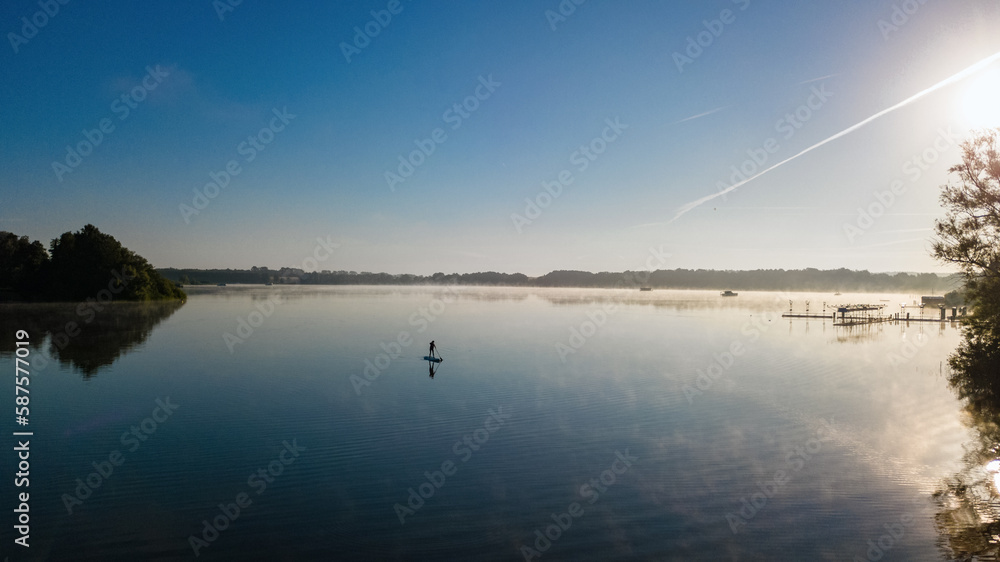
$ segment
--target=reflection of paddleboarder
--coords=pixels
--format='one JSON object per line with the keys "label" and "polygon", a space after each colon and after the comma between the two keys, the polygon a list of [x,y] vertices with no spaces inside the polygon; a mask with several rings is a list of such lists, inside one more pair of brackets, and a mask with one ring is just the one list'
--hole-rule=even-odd
{"label": "reflection of paddleboarder", "polygon": [[429,347],[429,357],[435,357],[436,346],[434,341],[431,341]]}

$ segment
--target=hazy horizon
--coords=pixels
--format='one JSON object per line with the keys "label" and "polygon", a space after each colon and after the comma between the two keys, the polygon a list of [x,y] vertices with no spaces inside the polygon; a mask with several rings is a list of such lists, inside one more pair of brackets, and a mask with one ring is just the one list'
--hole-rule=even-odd
{"label": "hazy horizon", "polygon": [[[279,5],[204,3],[191,10],[123,2],[58,5],[58,13],[41,16],[38,2],[14,2],[0,7],[8,85],[0,90],[0,116],[4,122],[0,176],[0,228],[44,242],[91,222],[161,268],[300,267],[324,239],[333,248],[315,269],[413,273],[498,271],[538,276],[553,270],[614,271],[646,269],[653,254],[653,269],[848,269],[878,272],[953,272],[930,257],[933,221],[943,215],[937,197],[971,129],[1000,125],[994,101],[1000,96],[1000,7],[995,2],[810,4],[727,0],[707,4],[528,2],[423,4],[380,0],[349,5]],[[225,184],[214,197],[202,196],[211,181]]]}
{"label": "hazy horizon", "polygon": [[[408,271],[378,271],[351,269],[336,269],[327,271],[365,272],[378,274],[383,273],[391,275],[413,275],[430,276],[436,273],[443,273],[447,275],[455,274],[459,275],[492,272],[503,274],[523,274],[530,278],[540,277],[556,271],[582,271],[590,273],[621,273],[628,270],[621,270],[613,271],[609,270],[597,271],[564,269],[560,270],[552,269],[535,275],[526,273],[522,271],[499,271],[486,269],[474,271],[440,271],[429,274],[419,274]],[[801,268],[759,268],[750,270],[723,268],[713,269],[703,268],[665,267],[652,270],[673,270],[677,269],[695,271],[740,272],[763,270],[801,271],[809,269],[816,269],[820,271],[834,271],[841,268],[824,269],[807,267]],[[856,270],[849,268],[844,268],[853,271],[867,271],[872,274],[884,274],[889,275],[906,274],[911,275],[934,274],[941,276],[959,275],[959,272],[909,271],[888,271]],[[161,267],[153,266],[157,269],[192,270],[225,270],[226,268],[213,267],[201,268],[171,267]],[[279,271],[286,268],[291,269],[301,269],[301,267],[288,265],[273,267],[267,264],[257,264],[256,267],[265,266],[272,271]],[[318,269],[316,270],[303,270],[307,273],[322,272],[326,269]],[[250,270],[251,266],[246,268],[228,268],[235,270]],[[640,269],[630,271],[649,271]]]}

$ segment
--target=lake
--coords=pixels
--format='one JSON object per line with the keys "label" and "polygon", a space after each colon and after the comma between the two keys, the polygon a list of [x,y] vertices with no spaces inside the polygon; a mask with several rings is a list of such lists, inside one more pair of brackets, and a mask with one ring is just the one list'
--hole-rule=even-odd
{"label": "lake", "polygon": [[[961,340],[953,324],[921,323],[835,327],[830,319],[781,319],[792,298],[796,311],[823,312],[823,303],[881,303],[894,313],[918,296],[748,293],[725,299],[716,291],[655,291],[447,287],[193,287],[184,306],[121,305],[81,315],[75,306],[4,305],[2,369],[14,372],[14,329],[27,329],[31,343],[30,423],[10,431],[30,431],[30,550],[18,549],[15,560],[413,560],[947,560],[934,495],[948,478],[967,469],[967,450],[978,437],[948,381],[947,357]],[[435,367],[422,359],[432,338],[445,360]],[[73,320],[85,328],[79,336],[65,326]],[[9,451],[3,463],[9,478],[14,462]],[[9,485],[4,506],[17,505]],[[5,545],[15,537],[4,525]]]}

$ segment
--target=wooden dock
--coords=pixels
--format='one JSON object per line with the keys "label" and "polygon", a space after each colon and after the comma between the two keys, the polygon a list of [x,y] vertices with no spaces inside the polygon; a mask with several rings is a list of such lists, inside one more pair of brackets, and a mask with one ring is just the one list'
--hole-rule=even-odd
{"label": "wooden dock", "polygon": [[[899,313],[884,315],[883,310],[888,306],[883,304],[851,304],[835,306],[824,303],[824,314],[809,313],[809,304],[806,300],[806,313],[797,313],[792,310],[792,301],[789,301],[789,312],[782,314],[782,318],[831,319],[834,326],[856,326],[885,323],[934,322],[938,323],[955,322],[959,321],[961,317],[956,315],[956,309],[953,308],[951,317],[946,316],[946,309],[942,308],[940,317],[936,318],[922,317],[911,317],[909,313]],[[964,317],[964,308],[962,312]]]}
{"label": "wooden dock", "polygon": [[782,315],[783,318],[810,318],[827,319],[831,319],[836,315],[832,314],[799,314],[787,313]]}
{"label": "wooden dock", "polygon": [[838,321],[832,315],[808,314],[787,314],[782,314],[782,318],[800,318],[813,319],[834,320],[834,326],[853,326],[887,322],[898,323],[923,322],[946,323],[953,323],[957,322],[961,319],[949,317],[945,319],[933,318],[922,318],[912,317],[908,319],[889,316],[856,319],[852,320]]}

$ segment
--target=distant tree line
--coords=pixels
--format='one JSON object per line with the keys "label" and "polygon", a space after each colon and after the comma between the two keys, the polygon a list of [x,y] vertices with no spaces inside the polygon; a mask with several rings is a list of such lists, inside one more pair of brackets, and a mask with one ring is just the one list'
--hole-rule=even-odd
{"label": "distant tree line", "polygon": [[445,284],[523,286],[531,286],[530,278],[523,274],[511,274],[492,272],[485,272],[465,274],[452,274],[436,273],[430,276],[349,271],[344,270],[338,271],[307,272],[292,268],[270,269],[265,266],[255,266],[248,270],[238,269],[188,269],[164,268],[156,270],[166,278],[184,285],[198,285],[226,283],[242,284],[284,284],[289,283],[335,285],[410,285]]}
{"label": "distant tree line", "polygon": [[254,284],[278,283],[280,274],[279,270],[270,270],[266,267],[259,268],[255,266],[251,270],[229,269],[189,269],[161,268],[156,271],[169,280],[184,285],[198,285],[223,283]]}
{"label": "distant tree line", "polygon": [[444,284],[548,287],[613,288],[697,289],[783,291],[931,292],[940,294],[955,288],[959,283],[957,278],[928,273],[914,274],[904,273],[888,274],[844,269],[830,270],[807,269],[799,270],[772,269],[747,271],[690,269],[659,270],[652,272],[593,272],[564,270],[554,271],[536,278],[519,273],[482,272],[423,275],[341,271],[306,272],[289,268],[277,270],[254,266],[251,270],[225,269],[158,269],[166,278],[183,284],[254,283],[290,283],[336,285],[440,285]]}
{"label": "distant tree line", "polygon": [[101,302],[118,301],[147,301],[177,299],[183,300],[186,296],[174,283],[164,278],[142,257],[124,247],[113,237],[88,224],[78,232],[67,232],[52,240],[48,250],[38,241],[30,241],[27,236],[18,236],[12,232],[0,231],[0,300],[66,302],[79,302],[90,298]]}
{"label": "distant tree line", "polygon": [[843,269],[831,270],[810,269],[788,270],[779,269],[743,271],[735,270],[691,270],[687,269],[659,270],[653,272],[593,273],[578,271],[554,271],[536,279],[535,285],[559,287],[633,287],[639,284],[652,288],[675,289],[718,289],[776,291],[837,291],[892,292],[942,291],[954,288],[954,280],[931,273],[913,274],[903,273],[891,274]]}

